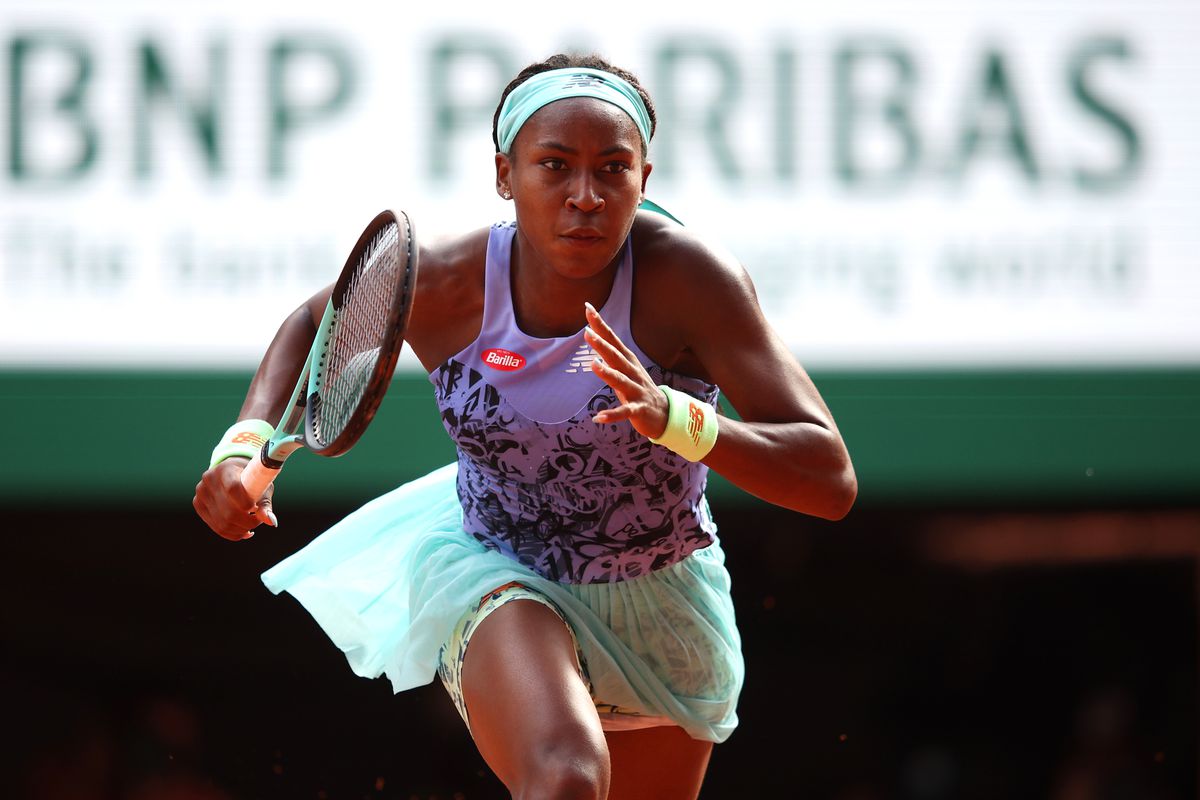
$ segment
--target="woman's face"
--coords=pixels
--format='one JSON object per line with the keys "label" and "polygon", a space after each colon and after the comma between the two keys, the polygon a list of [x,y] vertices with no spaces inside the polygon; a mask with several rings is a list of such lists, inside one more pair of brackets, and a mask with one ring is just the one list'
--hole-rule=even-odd
{"label": "woman's face", "polygon": [[594,98],[570,98],[550,103],[533,114],[517,134],[509,155],[496,154],[497,188],[502,195],[507,187],[515,203],[519,234],[541,260],[564,277],[583,278],[594,276],[615,260],[629,232],[652,167],[642,157],[642,141],[633,120],[614,105]]}

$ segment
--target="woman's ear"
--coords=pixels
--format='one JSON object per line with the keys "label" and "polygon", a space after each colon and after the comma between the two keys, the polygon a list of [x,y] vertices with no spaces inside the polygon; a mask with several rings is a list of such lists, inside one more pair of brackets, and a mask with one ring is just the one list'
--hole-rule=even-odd
{"label": "woman's ear", "polygon": [[645,198],[646,188],[648,180],[653,168],[652,164],[648,162],[645,162],[642,168],[641,191],[643,201]]}
{"label": "woman's ear", "polygon": [[495,154],[496,176],[496,190],[498,195],[505,200],[512,200],[511,181],[511,162],[506,154],[500,153]]}

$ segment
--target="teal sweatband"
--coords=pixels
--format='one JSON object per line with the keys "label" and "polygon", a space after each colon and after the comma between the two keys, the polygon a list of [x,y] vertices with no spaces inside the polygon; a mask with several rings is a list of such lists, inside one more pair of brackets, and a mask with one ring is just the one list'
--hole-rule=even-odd
{"label": "teal sweatband", "polygon": [[515,88],[504,100],[497,122],[497,136],[500,152],[508,154],[519,130],[534,113],[551,102],[574,97],[590,97],[602,100],[617,106],[633,120],[639,131],[644,144],[648,145],[651,133],[650,116],[639,93],[630,83],[612,73],[588,68],[564,68],[536,74]]}
{"label": "teal sweatband", "polygon": [[662,445],[692,462],[700,461],[709,453],[715,444],[718,432],[717,414],[713,406],[665,385],[659,387],[667,398],[669,406],[667,427],[660,437],[651,439],[653,443]]}
{"label": "teal sweatband", "polygon": [[266,421],[257,419],[239,420],[227,430],[212,452],[209,469],[231,457],[254,458],[274,433],[274,427]]}

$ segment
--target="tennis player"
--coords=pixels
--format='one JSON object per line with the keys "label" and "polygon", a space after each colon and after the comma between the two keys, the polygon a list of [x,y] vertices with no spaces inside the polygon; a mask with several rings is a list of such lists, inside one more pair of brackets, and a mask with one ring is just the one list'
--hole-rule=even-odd
{"label": "tennis player", "polygon": [[[634,76],[597,57],[556,56],[525,68],[503,92],[494,123],[496,191],[515,205],[515,220],[422,250],[420,278],[406,340],[429,373],[444,426],[457,447],[458,461],[369,503],[262,576],[272,592],[290,591],[313,615],[361,676],[387,675],[397,692],[441,678],[485,760],[516,798],[691,799],[699,793],[712,748],[733,732],[744,668],[723,557],[704,492],[709,467],[755,496],[802,513],[839,520],[854,502],[858,484],[843,440],[812,382],[765,320],[748,275],[734,259],[660,211],[642,208],[651,167],[646,154],[656,123],[652,101]],[[246,460],[234,441],[260,436],[287,399],[311,341],[326,291],[286,319],[253,381],[239,420],[222,441],[196,490],[195,508],[216,533],[239,540],[261,521],[275,524],[270,498],[247,498],[237,477]],[[742,419],[717,414],[718,385]]]}

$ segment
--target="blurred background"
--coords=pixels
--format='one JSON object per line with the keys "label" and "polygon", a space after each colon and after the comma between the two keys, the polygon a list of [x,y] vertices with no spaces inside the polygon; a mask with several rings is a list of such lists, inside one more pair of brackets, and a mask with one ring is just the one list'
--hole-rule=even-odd
{"label": "blurred background", "polygon": [[217,437],[235,417],[253,368],[282,317],[334,275],[365,222],[384,206],[408,210],[423,238],[487,225],[512,213],[494,194],[490,121],[501,89],[522,65],[561,50],[597,51],[641,76],[659,107],[649,197],[732,249],[751,273],[768,316],[823,391],[855,459],[862,491],[851,516],[834,525],[770,508],[715,478],[709,485],[731,572],[749,669],[738,732],[715,752],[704,797],[1054,799],[1197,797],[1200,542],[1200,9],[1182,0],[775,3],[648,3],[635,8],[463,2],[440,8],[367,2],[0,2],[0,420],[0,517],[5,534],[0,680],[7,714],[2,794],[32,800],[190,800],[503,797],[438,685],[393,697],[386,682],[359,680],[295,601],[269,595],[257,575],[370,497],[452,459],[425,376],[406,359],[369,436],[343,459],[296,458],[275,496],[282,527],[236,545],[218,539],[191,512],[191,494]]}

